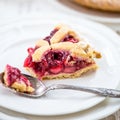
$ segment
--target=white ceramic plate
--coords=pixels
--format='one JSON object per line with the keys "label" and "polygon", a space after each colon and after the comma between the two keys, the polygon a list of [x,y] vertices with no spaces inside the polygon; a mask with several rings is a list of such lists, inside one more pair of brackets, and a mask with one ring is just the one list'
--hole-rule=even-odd
{"label": "white ceramic plate", "polygon": [[120,23],[120,13],[116,13],[104,12],[95,10],[80,6],[80,5],[74,3],[73,0],[51,0],[53,1],[49,1],[49,4],[53,6],[55,8],[57,9],[55,10],[60,10],[60,11],[70,15],[75,15],[81,17],[88,18],[92,20],[98,21],[98,22],[113,23]]}
{"label": "white ceramic plate", "polygon": [[[65,20],[47,17],[36,19],[30,19],[30,18],[14,22],[14,24],[8,25],[0,29],[0,41],[1,41],[0,45],[5,47],[0,48],[0,71],[2,72],[4,68],[7,63],[20,68],[24,73],[25,71],[22,66],[25,58],[27,54],[26,49],[31,46],[34,46],[34,43],[40,38],[46,35],[48,35],[51,30],[57,23],[62,22],[70,25],[80,33],[82,37],[86,39],[92,43],[101,52],[103,56],[101,60],[97,61],[100,67],[96,72],[84,75],[80,78],[75,79],[59,80],[45,81],[46,84],[59,83],[71,84],[76,85],[81,85],[99,87],[116,88],[119,82],[119,78],[120,66],[119,60],[120,58],[118,49],[116,47],[116,43],[115,41],[120,39],[114,32],[106,27],[89,21],[69,18],[64,16]],[[16,111],[29,114],[38,115],[58,115],[71,113],[84,110],[89,108],[99,103],[106,98],[100,97],[95,95],[82,92],[68,91],[62,90],[49,92],[47,95],[39,99],[31,99],[18,96],[6,90],[0,85],[0,105],[6,108]]]}
{"label": "white ceramic plate", "polygon": [[[111,99],[107,99],[99,104],[87,110],[82,111],[78,112],[65,115],[49,116],[38,116],[23,114],[9,110],[2,107],[0,107],[0,111],[6,114],[11,115],[10,118],[12,119],[11,116],[13,117],[14,115],[15,117],[14,119],[16,120],[16,116],[19,120],[22,116],[22,119],[25,118],[25,120],[27,119],[34,120],[96,120],[100,119],[99,120],[103,118],[105,118],[110,115],[114,113],[118,110],[119,110],[120,106],[120,101],[119,99],[109,98]],[[119,120],[119,115],[115,114],[118,116],[116,116],[116,120]],[[1,119],[5,119],[5,117],[6,116],[0,116]],[[111,118],[107,119],[109,118],[105,119],[105,120],[109,120]],[[7,117],[6,119],[8,119],[8,115]],[[120,85],[119,88],[117,89],[120,89]],[[113,118],[112,115],[111,117]]]}

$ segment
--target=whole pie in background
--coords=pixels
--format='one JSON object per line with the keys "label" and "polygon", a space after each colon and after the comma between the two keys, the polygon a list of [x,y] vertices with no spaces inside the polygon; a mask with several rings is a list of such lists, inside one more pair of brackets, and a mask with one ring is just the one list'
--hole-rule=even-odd
{"label": "whole pie in background", "polygon": [[89,7],[90,8],[97,9],[105,11],[118,12],[120,12],[120,0],[75,0],[73,1],[83,6]]}

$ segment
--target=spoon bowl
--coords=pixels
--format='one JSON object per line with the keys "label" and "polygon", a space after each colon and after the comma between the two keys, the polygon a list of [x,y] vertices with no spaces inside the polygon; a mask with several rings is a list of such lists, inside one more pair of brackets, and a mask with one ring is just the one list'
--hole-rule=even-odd
{"label": "spoon bowl", "polygon": [[17,94],[28,97],[33,97],[34,98],[42,96],[42,95],[44,92],[42,91],[45,91],[46,87],[43,82],[40,82],[42,81],[38,79],[29,75],[23,73],[22,75],[23,75],[28,78],[28,79],[32,85],[32,87],[36,90],[34,92],[30,93],[20,92],[15,89],[12,88],[5,85],[3,75],[4,77],[4,73],[3,71],[0,75],[0,84],[1,82],[3,86],[10,91],[15,93],[16,94]]}
{"label": "spoon bowl", "polygon": [[47,86],[40,80],[36,78],[26,74],[23,74],[24,76],[28,78],[32,85],[32,86],[35,90],[34,92],[30,93],[20,92],[10,87],[8,87],[4,84],[4,80],[3,75],[4,77],[4,73],[3,71],[0,75],[0,81],[4,87],[17,94],[20,95],[27,97],[34,98],[38,98],[46,94],[48,91],[57,89],[61,89],[74,90],[86,92],[95,94],[100,96],[107,97],[120,98],[120,90],[113,89],[101,88],[92,87],[82,86],[67,85],[63,84],[53,84],[49,86]]}

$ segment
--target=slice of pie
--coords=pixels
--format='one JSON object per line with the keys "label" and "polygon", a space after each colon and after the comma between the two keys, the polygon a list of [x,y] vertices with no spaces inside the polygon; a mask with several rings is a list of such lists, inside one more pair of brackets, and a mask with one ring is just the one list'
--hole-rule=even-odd
{"label": "slice of pie", "polygon": [[23,75],[22,75],[20,70],[17,68],[13,67],[9,65],[6,65],[4,72],[4,77],[3,75],[4,80],[4,84],[8,87],[10,87],[20,92],[24,92],[31,93],[35,90],[34,89],[31,84],[29,80]]}
{"label": "slice of pie", "polygon": [[95,62],[94,58],[100,58],[101,56],[101,54],[93,49],[90,45],[78,36],[72,29],[65,25],[59,25],[54,28],[54,29],[50,34],[50,35],[41,40],[38,41],[34,48],[28,48],[28,56],[25,60],[24,63],[24,67],[35,77],[42,79],[46,79],[63,78],[71,78],[78,77],[82,74],[90,70],[95,70],[97,69],[97,65]]}

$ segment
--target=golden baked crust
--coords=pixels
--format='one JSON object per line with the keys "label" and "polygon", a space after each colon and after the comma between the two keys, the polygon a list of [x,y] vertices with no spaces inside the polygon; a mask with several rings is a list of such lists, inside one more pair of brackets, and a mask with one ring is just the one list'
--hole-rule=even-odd
{"label": "golden baked crust", "polygon": [[89,47],[85,49],[85,48],[83,49],[80,44],[76,44],[71,42],[59,42],[61,43],[52,44],[49,46],[43,46],[39,48],[33,53],[32,58],[34,62],[39,62],[44,54],[47,52],[45,51],[56,50],[60,50],[69,51],[72,56],[77,57],[81,57],[87,59],[85,58],[89,58],[91,61],[91,58],[97,57],[93,55],[93,53],[96,54],[100,54],[92,49],[90,50],[88,49]]}
{"label": "golden baked crust", "polygon": [[89,45],[90,44],[83,40],[81,41],[77,42],[79,43],[74,43],[77,44],[75,45],[83,49],[90,58],[101,58],[101,53],[97,51]]}
{"label": "golden baked crust", "polygon": [[51,42],[51,44],[57,43],[61,41],[68,33],[69,31],[69,27],[68,26],[60,27],[61,26],[55,28],[58,29],[58,30],[50,40]]}
{"label": "golden baked crust", "polygon": [[[56,25],[54,29],[58,29],[58,30],[50,39],[50,46],[53,50],[55,47],[55,49],[59,48],[57,49],[63,49],[68,50],[72,49],[74,52],[73,48],[78,49],[78,46],[81,52],[85,51],[84,52],[90,57],[95,58],[100,58],[101,56],[100,52],[98,52],[91,47],[86,41],[81,38],[80,37],[73,29],[68,26],[64,24],[59,24],[57,25]],[[67,35],[72,35],[76,40],[77,38],[78,42],[73,44],[72,42],[63,42],[60,40],[64,40],[62,39]],[[45,46],[49,45],[47,41],[43,40],[39,40],[36,44],[36,46]],[[44,48],[45,47],[41,48],[41,52],[44,52],[45,51]],[[34,56],[38,56],[40,55],[36,55]]]}
{"label": "golden baked crust", "polygon": [[[64,24],[59,24],[55,26],[54,29],[54,30],[58,30],[57,31],[50,39],[50,43],[53,44],[60,42],[61,42],[66,35],[71,35],[75,37],[73,38],[75,38],[79,41],[82,39],[77,35],[79,34],[75,34],[77,33],[73,31],[75,30],[73,30],[68,26]],[[40,39],[38,42],[37,40],[36,46],[39,46],[47,44],[46,43],[46,40],[45,43],[43,39],[42,42]]]}
{"label": "golden baked crust", "polygon": [[32,60],[35,62],[39,62],[46,51],[48,51],[52,48],[51,47],[47,45],[48,46],[42,46],[36,50],[32,56]]}
{"label": "golden baked crust", "polygon": [[116,12],[120,12],[120,0],[75,0],[73,1],[79,4],[87,7],[101,10],[108,11]]}
{"label": "golden baked crust", "polygon": [[[57,43],[62,41],[61,40],[67,35],[71,35],[75,37],[73,38],[75,38],[79,41],[80,41],[80,37],[76,34],[77,33],[73,31],[72,28],[71,28],[68,26],[64,24],[59,24],[54,28],[59,30],[55,33],[55,35],[51,38],[50,42],[51,40],[51,44]],[[56,36],[57,36],[57,37],[56,38]]]}
{"label": "golden baked crust", "polygon": [[27,86],[23,83],[14,82],[11,87],[12,88],[13,88],[20,92],[27,92],[32,93],[34,91],[33,87],[29,86]]}
{"label": "golden baked crust", "polygon": [[40,39],[42,40],[38,40],[36,43],[37,48],[38,47],[45,46],[49,46],[49,43],[47,41]]}

